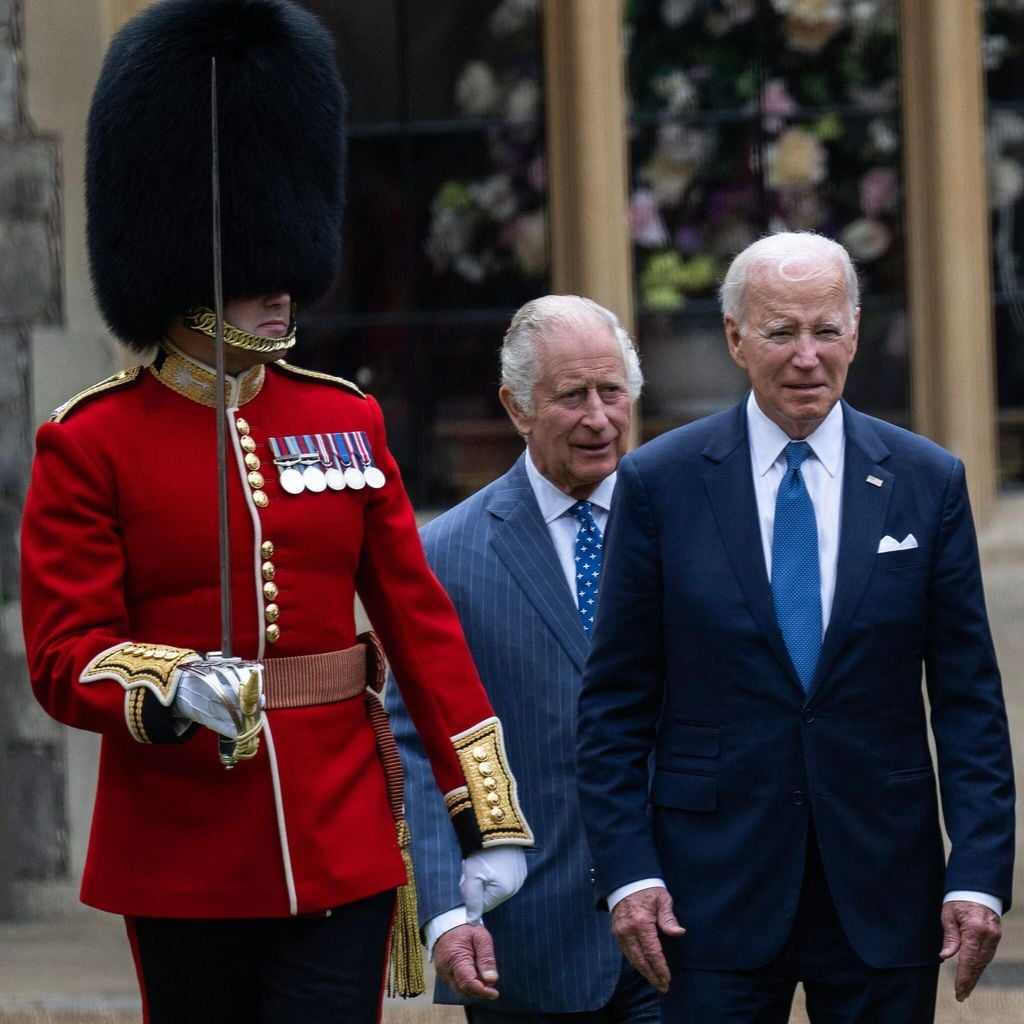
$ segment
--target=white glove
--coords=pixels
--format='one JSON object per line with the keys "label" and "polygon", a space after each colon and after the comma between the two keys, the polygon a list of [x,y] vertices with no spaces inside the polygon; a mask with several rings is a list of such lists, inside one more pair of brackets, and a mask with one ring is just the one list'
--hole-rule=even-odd
{"label": "white glove", "polygon": [[475,851],[464,860],[460,888],[466,907],[467,923],[475,925],[481,923],[482,915],[491,910],[518,892],[525,880],[527,874],[526,859],[521,846],[501,845]]}
{"label": "white glove", "polygon": [[235,740],[247,727],[243,722],[244,715],[239,703],[239,693],[243,685],[249,684],[252,673],[256,672],[261,684],[262,680],[262,666],[257,663],[234,658],[229,660],[209,660],[191,663],[182,667],[173,704],[173,710],[176,715],[207,727],[230,740]]}

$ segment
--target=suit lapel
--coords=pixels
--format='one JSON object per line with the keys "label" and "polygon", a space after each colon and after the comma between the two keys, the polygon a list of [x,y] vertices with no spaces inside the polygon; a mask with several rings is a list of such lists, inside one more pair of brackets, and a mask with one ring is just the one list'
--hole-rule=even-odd
{"label": "suit lapel", "polygon": [[524,592],[536,611],[559,641],[578,669],[582,672],[588,651],[588,643],[547,527],[541,515],[525,470],[525,457],[521,457],[506,476],[507,486],[496,490],[487,505],[487,511],[499,521],[492,532],[491,545],[495,553]]}
{"label": "suit lapel", "polygon": [[796,686],[800,684],[779,629],[765,563],[752,474],[751,459],[746,424],[746,397],[734,410],[726,429],[706,447],[702,455],[712,463],[704,475],[704,483],[720,534],[734,572],[746,598],[754,618],[776,656],[792,677]]}
{"label": "suit lapel", "polygon": [[[893,489],[894,475],[882,465],[890,454],[866,418],[843,402],[843,410],[846,439],[839,544],[833,605],[811,691],[813,693],[825,677],[844,639],[848,636],[853,617],[861,601],[876,559],[878,542],[882,536]],[[881,481],[881,485],[869,482],[868,477]]]}

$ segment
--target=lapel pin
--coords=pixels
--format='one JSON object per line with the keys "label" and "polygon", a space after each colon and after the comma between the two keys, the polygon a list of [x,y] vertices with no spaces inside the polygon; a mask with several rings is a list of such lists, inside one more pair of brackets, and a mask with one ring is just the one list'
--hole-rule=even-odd
{"label": "lapel pin", "polygon": [[883,480],[873,475],[867,475],[866,481],[870,484],[876,487],[883,487]]}

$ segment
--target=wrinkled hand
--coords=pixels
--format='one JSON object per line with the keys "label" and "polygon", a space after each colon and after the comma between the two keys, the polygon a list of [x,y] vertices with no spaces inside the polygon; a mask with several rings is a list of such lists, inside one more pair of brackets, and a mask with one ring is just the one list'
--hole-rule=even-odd
{"label": "wrinkled hand", "polygon": [[950,901],[943,905],[941,918],[944,932],[943,947],[939,954],[940,959],[945,960],[959,953],[955,984],[956,1001],[964,1002],[971,993],[986,967],[993,958],[1002,935],[1000,916],[984,905],[968,901]]}
{"label": "wrinkled hand", "polygon": [[659,932],[668,937],[678,937],[684,934],[686,929],[680,926],[672,910],[672,900],[666,888],[660,886],[640,890],[625,897],[616,904],[612,912],[612,932],[630,963],[660,992],[667,992],[671,975],[662,950]]}
{"label": "wrinkled hand", "polygon": [[475,851],[465,858],[459,885],[466,908],[468,922],[472,925],[479,924],[483,914],[491,910],[518,892],[525,880],[527,871],[525,856],[520,846],[501,845]]}
{"label": "wrinkled hand", "polygon": [[483,925],[459,925],[442,934],[434,946],[433,957],[436,974],[463,997],[493,1000],[498,997],[498,990],[493,987],[499,976],[497,971],[492,937]]}
{"label": "wrinkled hand", "polygon": [[[257,687],[261,679],[262,667],[257,663],[235,659],[219,661],[212,659],[193,663],[182,666],[172,710],[179,716],[208,727],[229,740],[235,740],[252,725],[245,720],[254,714],[252,707],[240,707],[240,694],[245,704],[245,695],[252,692],[252,674],[257,673]],[[259,709],[259,689],[257,689],[255,714]]]}

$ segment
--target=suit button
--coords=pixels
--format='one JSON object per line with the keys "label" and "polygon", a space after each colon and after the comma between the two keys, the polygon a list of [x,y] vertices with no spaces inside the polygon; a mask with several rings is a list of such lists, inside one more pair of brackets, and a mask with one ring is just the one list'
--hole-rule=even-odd
{"label": "suit button", "polygon": [[804,724],[811,724],[814,720],[814,715],[810,712],[806,712],[803,717]]}
{"label": "suit button", "polygon": [[792,797],[792,802],[796,805],[800,805],[804,804],[805,800],[805,794],[801,791],[798,790],[793,792]]}

